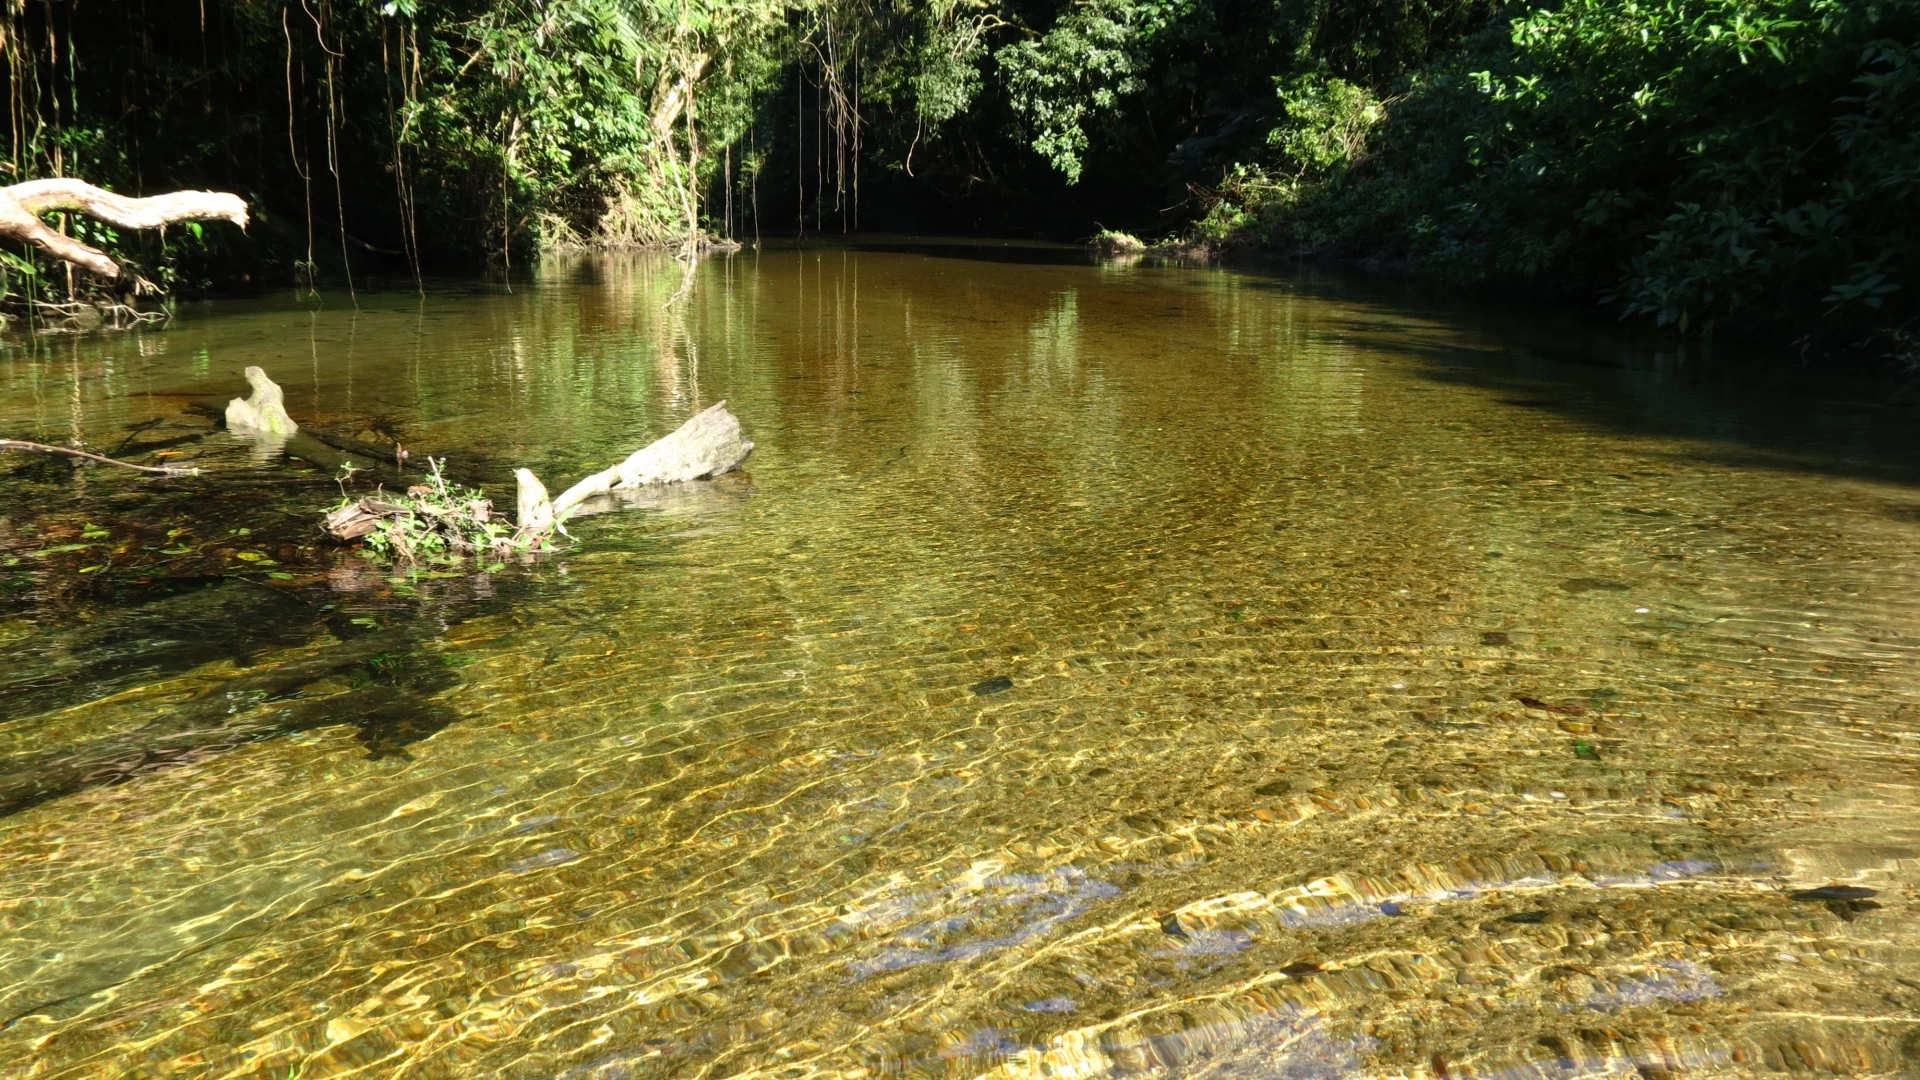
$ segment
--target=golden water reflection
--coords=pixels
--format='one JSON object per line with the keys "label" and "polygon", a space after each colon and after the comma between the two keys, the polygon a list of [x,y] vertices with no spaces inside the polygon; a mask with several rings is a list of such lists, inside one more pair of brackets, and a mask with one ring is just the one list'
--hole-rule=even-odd
{"label": "golden water reflection", "polygon": [[[1699,414],[1670,425],[1648,411],[1646,376],[1552,362],[1526,336],[1325,286],[1212,271],[980,259],[907,251],[774,250],[708,262],[685,310],[660,310],[679,274],[652,259],[571,267],[518,292],[362,297],[360,309],[260,301],[188,316],[166,334],[82,341],[0,359],[0,422],[96,443],[265,365],[301,419],[391,418],[418,447],[570,481],[724,397],[760,447],[745,477],[586,523],[520,599],[440,627],[433,645],[462,663],[436,699],[460,719],[399,755],[370,758],[343,727],[266,741],[0,818],[0,1075],[27,1077],[1461,1077],[1905,1075],[1920,1065],[1916,884],[1920,495],[1882,470],[1910,465],[1911,436],[1856,417],[1779,451],[1752,439],[1755,410],[1809,408],[1662,384]],[[0,728],[16,754],[123,730],[239,670],[220,661]],[[267,665],[333,647],[326,636],[251,657]]]}

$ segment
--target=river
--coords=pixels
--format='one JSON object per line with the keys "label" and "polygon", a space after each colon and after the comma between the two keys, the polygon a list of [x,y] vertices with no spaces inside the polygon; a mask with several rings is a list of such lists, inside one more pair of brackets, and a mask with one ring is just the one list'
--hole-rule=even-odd
{"label": "river", "polygon": [[[1384,286],[1206,268],[1092,262],[1064,248],[902,242],[750,251],[705,260],[683,299],[676,265],[651,255],[556,264],[531,283],[191,304],[164,332],[12,341],[0,349],[0,433],[197,462],[206,474],[173,480],[10,456],[0,463],[0,757],[15,765],[134,734],[212,700],[234,719],[304,708],[297,731],[134,766],[0,816],[0,1077],[1196,1077],[1909,1075],[1920,1066],[1920,430],[1912,403],[1846,391],[1811,375],[1686,362],[1582,321],[1436,301]],[[759,447],[742,473],[576,522],[562,551],[523,563],[396,573],[320,543],[313,523],[341,494],[333,480],[212,427],[188,399],[240,394],[255,363],[284,385],[291,415],[464,464],[510,504],[509,469],[529,465],[557,491],[724,398]],[[261,678],[359,643],[382,643],[289,688]]]}

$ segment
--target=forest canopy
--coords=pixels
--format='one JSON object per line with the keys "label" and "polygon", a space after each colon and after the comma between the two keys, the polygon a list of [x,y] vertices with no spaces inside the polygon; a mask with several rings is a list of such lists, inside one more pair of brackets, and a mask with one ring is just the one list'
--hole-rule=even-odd
{"label": "forest canopy", "polygon": [[[1909,208],[1920,173],[1920,0],[975,0],[147,0],[5,0],[9,175],[79,176],[128,195],[200,187],[242,194],[256,214],[250,234],[209,227],[136,237],[76,218],[61,225],[175,288],[521,264],[556,248],[673,244],[699,232],[742,238],[878,229],[1084,237],[1105,226],[1209,249],[1401,265],[1460,282],[1560,295],[1683,332],[1760,332],[1829,354],[1914,363],[1916,221]],[[45,282],[47,268],[18,250],[4,254],[9,289]]]}

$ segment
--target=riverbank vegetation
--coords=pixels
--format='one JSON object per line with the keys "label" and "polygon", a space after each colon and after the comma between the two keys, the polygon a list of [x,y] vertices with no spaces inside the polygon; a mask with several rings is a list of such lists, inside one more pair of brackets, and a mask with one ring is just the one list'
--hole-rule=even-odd
{"label": "riverbank vegetation", "polygon": [[[296,281],[336,286],[490,265],[509,271],[549,250],[882,229],[1088,237],[1112,229],[1199,249],[1381,263],[1473,285],[1559,296],[1686,334],[1753,334],[1797,342],[1808,355],[1916,362],[1916,216],[1904,211],[1920,181],[1920,0],[1082,0],[193,0],[84,9],[72,0],[27,0],[5,6],[9,170],[15,178],[76,174],[130,194],[199,187],[242,193],[257,212],[251,234],[182,228],[143,238],[77,219],[59,224],[172,288]],[[24,253],[8,253],[7,289],[61,291],[58,273]]]}

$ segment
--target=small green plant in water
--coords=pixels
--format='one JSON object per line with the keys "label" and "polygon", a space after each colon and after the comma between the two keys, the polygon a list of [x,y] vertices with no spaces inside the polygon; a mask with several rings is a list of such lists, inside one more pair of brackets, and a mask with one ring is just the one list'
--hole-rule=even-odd
{"label": "small green plant in water", "polygon": [[444,459],[428,458],[429,474],[425,482],[408,488],[404,495],[393,495],[381,490],[370,496],[354,497],[346,493],[344,483],[357,470],[344,465],[339,476],[343,499],[328,512],[325,526],[330,534],[342,540],[365,539],[368,551],[380,561],[402,566],[455,563],[473,557],[487,557],[486,571],[498,570],[507,555],[549,550],[549,534],[522,531],[498,515],[483,490],[454,483],[443,476]]}

